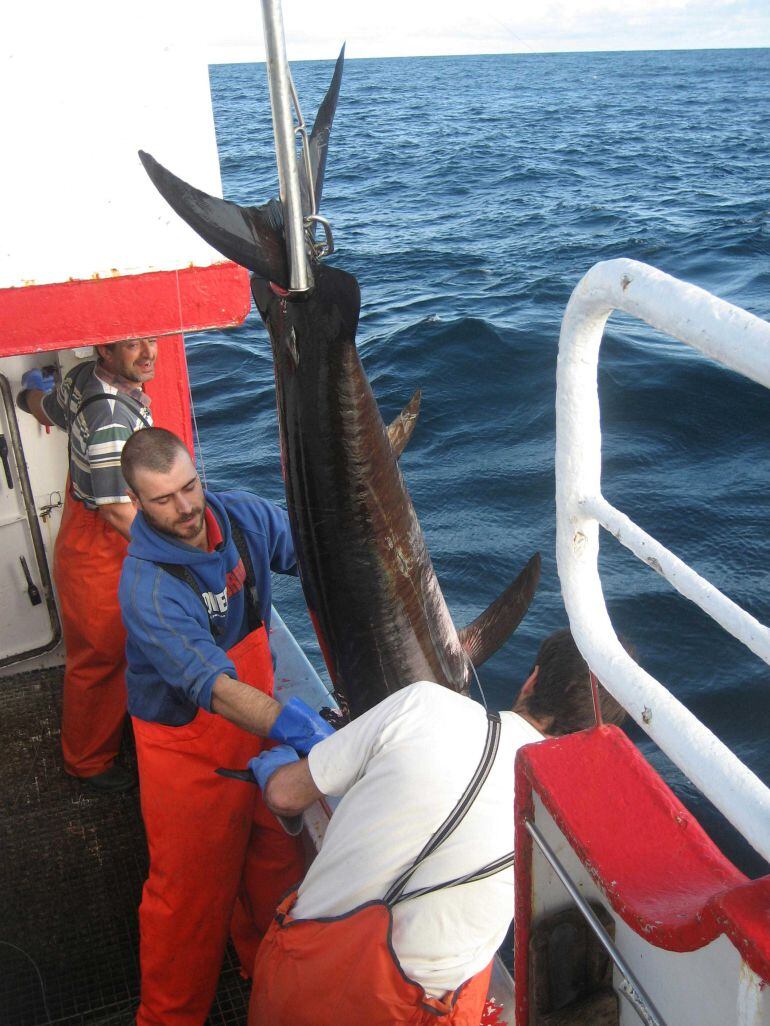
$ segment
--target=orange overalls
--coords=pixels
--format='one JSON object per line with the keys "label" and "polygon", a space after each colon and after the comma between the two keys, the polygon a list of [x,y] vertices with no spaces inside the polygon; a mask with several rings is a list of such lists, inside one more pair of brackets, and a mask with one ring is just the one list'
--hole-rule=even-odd
{"label": "orange overalls", "polygon": [[492,963],[441,999],[427,996],[423,988],[404,974],[391,944],[392,908],[397,902],[475,880],[513,865],[513,853],[462,878],[404,894],[405,887],[417,867],[437,849],[461,821],[489,773],[497,751],[500,731],[499,714],[489,713],[489,733],[480,764],[460,801],[412,864],[393,885],[382,900],[370,901],[343,915],[320,919],[294,920],[290,914],[297,897],[296,891],[284,898],[261,945],[255,962],[248,1026],[479,1026],[488,989]]}
{"label": "orange overalls", "polygon": [[100,774],[109,768],[118,754],[126,711],[125,658],[125,634],[118,601],[118,584],[128,542],[96,512],[71,496],[68,484],[54,555],[54,577],[57,589],[66,655],[61,732],[64,767],[69,774],[83,778]]}
{"label": "orange overalls", "polygon": [[[126,634],[121,617],[118,599],[118,585],[128,542],[94,510],[90,510],[72,494],[72,487],[68,477],[62,518],[54,549],[54,578],[57,589],[65,650],[65,667],[61,735],[64,769],[72,776],[86,778],[103,773],[112,765],[119,751],[127,701],[125,678],[126,661],[125,654]],[[146,415],[139,402],[122,395],[97,394],[86,398],[67,416],[68,469],[72,460],[72,428],[77,417],[91,404],[109,399],[128,407],[148,427]],[[83,386],[83,367],[74,377],[73,388]]]}
{"label": "orange overalls", "polygon": [[[300,840],[286,834],[265,806],[257,786],[220,777],[214,772],[217,767],[243,767],[266,743],[219,716],[200,709],[189,724],[172,727],[133,718],[140,779],[141,807],[150,849],[150,873],[144,887],[139,913],[140,929],[141,1000],[136,1019],[137,1026],[203,1026],[215,994],[228,935],[232,935],[242,966],[250,974],[257,948],[282,895],[303,877],[304,863]],[[273,673],[267,633],[261,625],[228,651],[239,680],[272,695]]]}

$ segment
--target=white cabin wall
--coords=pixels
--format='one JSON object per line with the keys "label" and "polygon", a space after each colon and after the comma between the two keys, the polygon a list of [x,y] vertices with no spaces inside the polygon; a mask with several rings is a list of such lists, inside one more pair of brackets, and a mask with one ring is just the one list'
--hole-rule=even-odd
{"label": "white cabin wall", "polygon": [[[142,32],[141,17],[147,17],[155,30],[167,4],[138,0],[125,9],[124,25],[111,4],[94,5],[78,29],[77,17],[84,12],[64,4],[41,19],[32,4],[28,18],[16,14],[13,31],[0,38],[0,89],[18,100],[4,106],[4,139],[14,140],[4,163],[0,215],[3,231],[0,243],[0,289],[99,278],[222,263],[223,259],[174,213],[152,185],[136,153],[143,148],[178,175],[206,192],[222,195],[206,56],[195,39],[185,39],[182,30],[192,20],[178,1],[173,4],[179,18],[169,18],[167,46],[157,31]],[[61,19],[61,36],[54,35],[56,19]]]}
{"label": "white cabin wall", "polygon": [[[49,432],[31,416],[16,408],[16,415],[33,496],[49,568],[52,575],[54,546],[61,520],[62,508],[57,502],[63,502],[66,484],[67,440],[64,432],[53,426]],[[16,565],[23,550],[36,582],[40,586],[39,574],[32,567],[33,551],[24,536],[28,536],[25,525],[0,527],[0,572],[3,595],[0,611],[0,660],[25,643],[30,617],[40,618],[45,606],[31,607],[26,596],[26,586],[20,566]],[[63,375],[77,363],[93,357],[92,347],[79,349],[0,358],[0,373],[8,379],[14,399],[20,390],[22,374],[31,368],[55,365]],[[23,671],[59,665],[63,660],[63,648],[60,644],[50,652],[0,668],[0,678]],[[13,508],[21,512],[23,507],[20,489],[7,490],[4,476],[0,476],[0,524],[13,518]],[[45,521],[39,514],[45,506],[53,506]],[[16,473],[12,452],[9,457]]]}

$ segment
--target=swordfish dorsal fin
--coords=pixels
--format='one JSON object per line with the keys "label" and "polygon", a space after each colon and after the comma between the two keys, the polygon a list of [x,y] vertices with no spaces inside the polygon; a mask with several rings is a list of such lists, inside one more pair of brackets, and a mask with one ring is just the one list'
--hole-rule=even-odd
{"label": "swordfish dorsal fin", "polygon": [[536,553],[530,560],[511,585],[474,621],[458,633],[460,641],[475,667],[480,665],[494,654],[516,628],[527,611],[539,581],[541,561],[540,554]]}
{"label": "swordfish dorsal fin", "polygon": [[284,288],[288,287],[288,273],[283,232],[282,208],[279,201],[273,199],[261,207],[243,207],[220,198],[212,196],[188,184],[168,170],[147,153],[139,150],[139,156],[152,182],[176,213],[194,229],[203,239],[224,256],[267,280],[272,281]]}
{"label": "swordfish dorsal fin", "polygon": [[421,390],[417,389],[407,404],[398,416],[387,427],[388,436],[394,456],[398,460],[409,442],[415,427],[419,412],[421,397]]}

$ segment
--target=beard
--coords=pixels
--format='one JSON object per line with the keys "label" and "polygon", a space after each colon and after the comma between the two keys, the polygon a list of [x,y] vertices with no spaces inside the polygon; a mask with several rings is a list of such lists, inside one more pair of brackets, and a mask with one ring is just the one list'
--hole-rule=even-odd
{"label": "beard", "polygon": [[197,538],[204,526],[205,520],[205,503],[202,507],[194,509],[184,517],[170,523],[158,519],[143,508],[142,512],[147,522],[159,533],[183,542],[189,542],[193,539]]}

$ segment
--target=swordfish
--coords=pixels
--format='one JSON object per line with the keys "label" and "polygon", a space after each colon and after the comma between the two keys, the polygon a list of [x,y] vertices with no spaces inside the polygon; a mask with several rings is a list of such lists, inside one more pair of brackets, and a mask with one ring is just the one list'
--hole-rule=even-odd
{"label": "swordfish", "polygon": [[[172,174],[145,152],[139,155],[150,178],[175,211],[218,251],[252,271],[252,294],[272,342],[281,451],[287,506],[304,593],[341,709],[354,718],[391,693],[413,681],[425,678],[467,694],[477,666],[495,652],[519,624],[536,590],[540,569],[540,555],[535,553],[515,580],[473,623],[457,631],[449,613],[397,457],[406,440],[385,426],[355,345],[361,296],[357,280],[344,270],[321,262],[313,236],[313,221],[306,221],[306,248],[313,288],[300,298],[290,291],[281,201],[274,199],[260,207],[245,207],[205,194]],[[330,86],[317,115],[309,142],[311,180],[300,170],[304,214],[314,213],[321,196],[329,138],[342,75],[343,47]]]}

